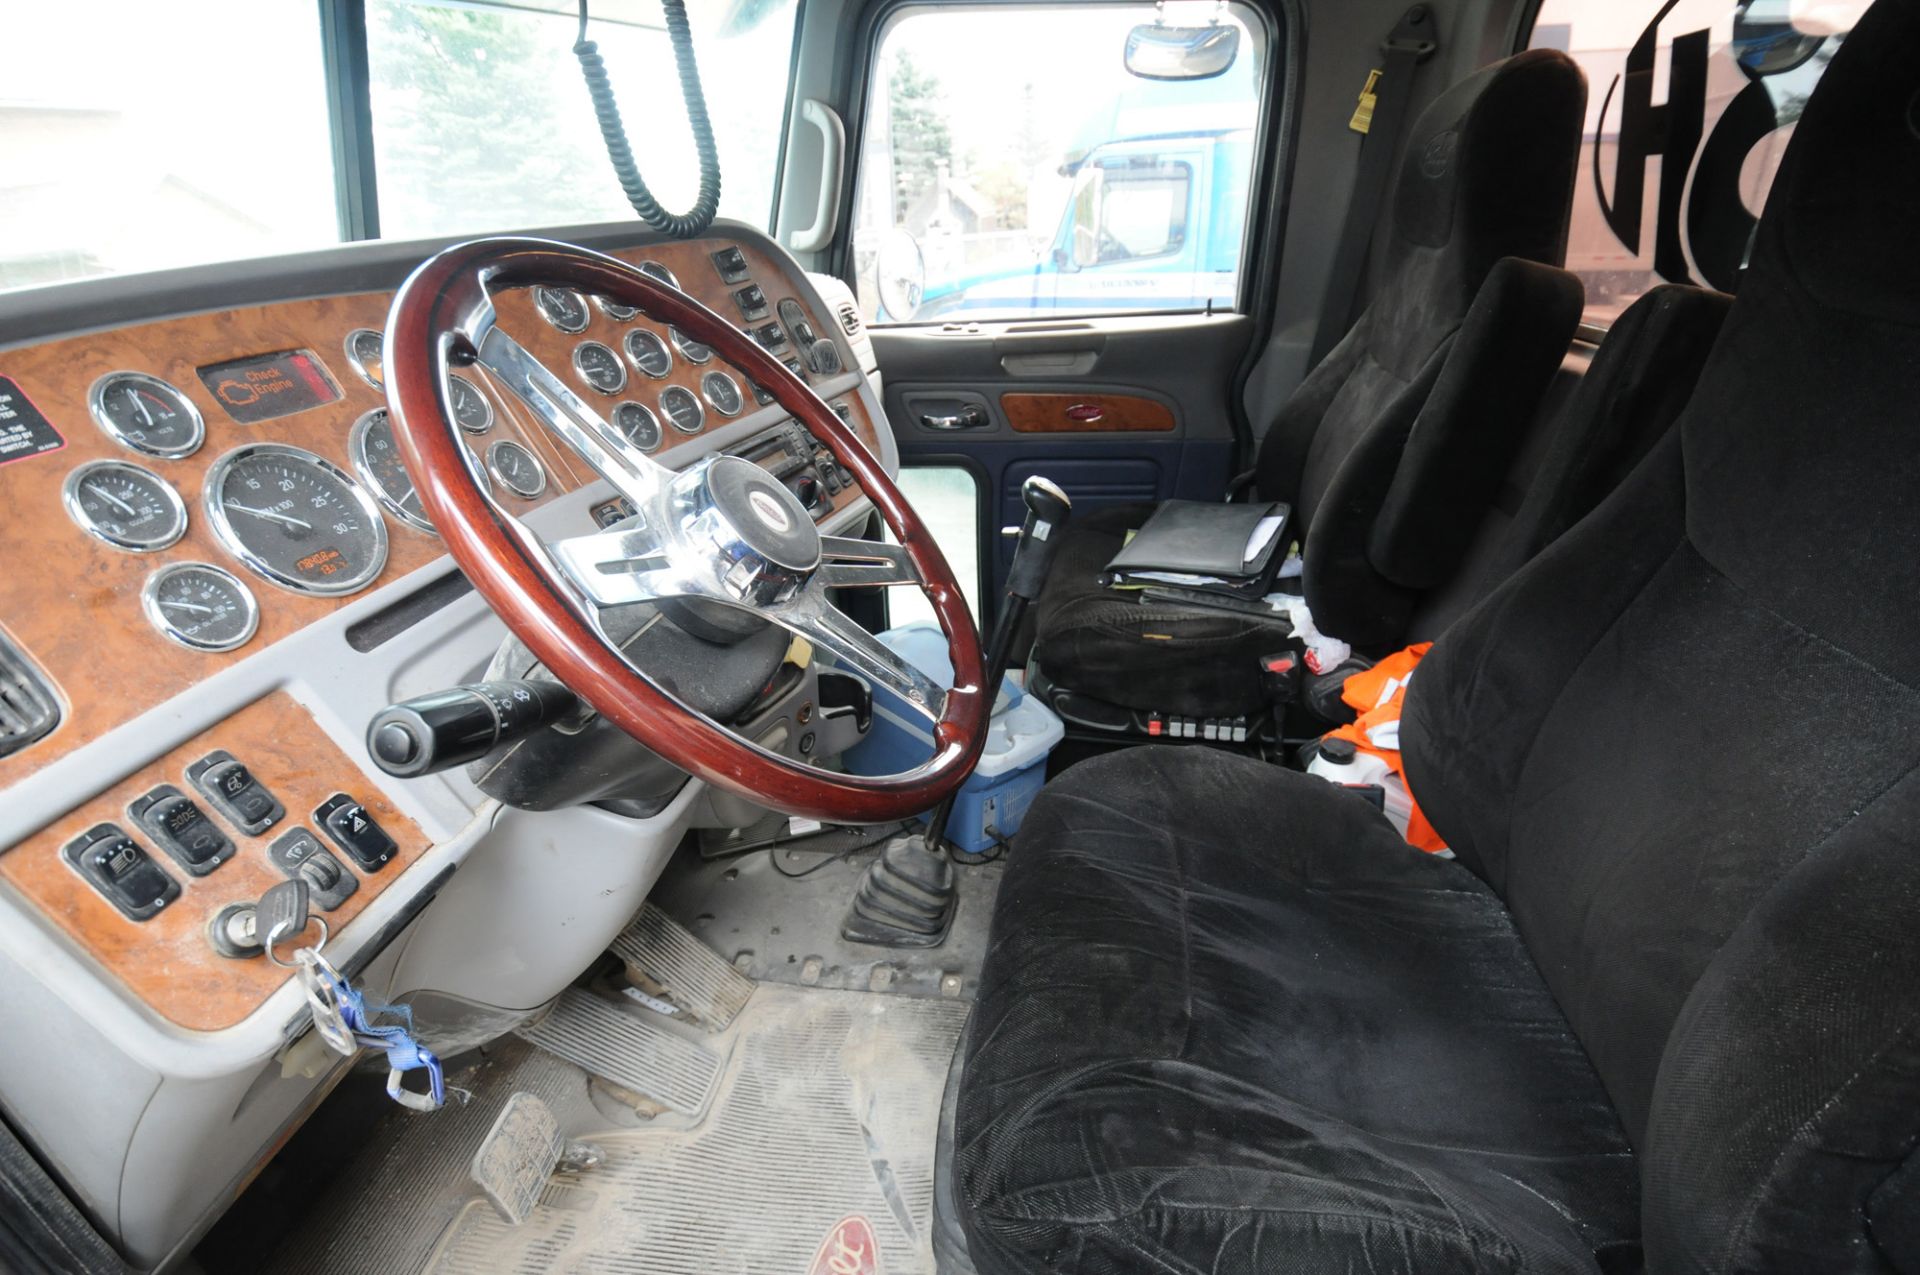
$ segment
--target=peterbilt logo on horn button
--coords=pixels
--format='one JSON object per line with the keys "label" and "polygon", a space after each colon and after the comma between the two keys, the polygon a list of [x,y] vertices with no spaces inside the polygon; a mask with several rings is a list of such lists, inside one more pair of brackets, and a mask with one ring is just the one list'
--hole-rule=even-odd
{"label": "peterbilt logo on horn button", "polygon": [[761,490],[751,491],[748,497],[749,505],[762,522],[774,531],[782,533],[789,531],[792,525],[789,513],[771,493]]}

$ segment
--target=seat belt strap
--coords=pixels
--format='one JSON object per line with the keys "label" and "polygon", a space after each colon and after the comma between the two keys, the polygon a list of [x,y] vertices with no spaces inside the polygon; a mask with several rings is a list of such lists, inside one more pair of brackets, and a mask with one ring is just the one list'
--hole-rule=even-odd
{"label": "seat belt strap", "polygon": [[1412,84],[1417,70],[1438,48],[1437,26],[1430,7],[1422,2],[1409,8],[1383,43],[1384,67],[1371,73],[1350,127],[1363,135],[1353,190],[1317,324],[1310,365],[1317,365],[1348,331],[1356,315],[1360,284],[1379,210],[1386,193],[1399,140],[1412,101]]}

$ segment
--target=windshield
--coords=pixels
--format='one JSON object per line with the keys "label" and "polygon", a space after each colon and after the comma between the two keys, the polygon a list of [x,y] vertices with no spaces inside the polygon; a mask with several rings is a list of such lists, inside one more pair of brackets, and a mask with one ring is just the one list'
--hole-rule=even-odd
{"label": "windshield", "polygon": [[[140,0],[74,0],[64,5],[8,4],[0,23],[9,69],[0,97],[0,289],[310,249],[344,239],[327,61],[315,0],[197,0],[191,7]],[[608,163],[572,45],[578,24],[574,5],[367,0],[366,21],[375,186],[370,207],[383,238],[473,233],[633,217]],[[689,6],[724,178],[720,215],[763,227],[769,225],[798,0],[730,0]],[[599,0],[591,32],[605,57],[641,170],[661,203],[678,212],[693,202],[697,164],[659,7],[648,0]]]}

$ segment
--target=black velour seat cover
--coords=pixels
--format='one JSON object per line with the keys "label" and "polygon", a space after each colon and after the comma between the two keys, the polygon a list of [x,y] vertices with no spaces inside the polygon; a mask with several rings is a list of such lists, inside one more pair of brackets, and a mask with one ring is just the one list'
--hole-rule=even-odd
{"label": "black velour seat cover", "polygon": [[1076,766],[1044,792],[1029,814],[1002,885],[960,1085],[954,1163],[972,1256],[981,1272],[1481,1271],[1908,1272],[1920,1250],[1920,519],[1920,3],[1880,0],[1845,42],[1806,107],[1757,234],[1750,269],[1696,393],[1678,422],[1608,500],[1449,631],[1414,676],[1401,735],[1413,791],[1460,861],[1417,856],[1352,793],[1211,750],[1137,749]]}
{"label": "black velour seat cover", "polygon": [[1611,324],[1603,342],[1563,409],[1531,435],[1508,485],[1522,493],[1506,518],[1491,514],[1484,520],[1453,579],[1423,597],[1411,622],[1409,639],[1430,640],[1577,523],[1611,494],[1673,425],[1692,395],[1733,300],[1727,294],[1681,285],[1661,285],[1642,295]]}
{"label": "black velour seat cover", "polygon": [[[1420,590],[1445,579],[1506,470],[1506,461],[1567,349],[1583,302],[1579,281],[1555,267],[1563,260],[1586,96],[1585,76],[1557,50],[1532,50],[1488,67],[1451,88],[1424,111],[1410,137],[1396,186],[1374,299],[1355,326],[1292,395],[1263,439],[1256,472],[1259,498],[1290,502],[1309,549],[1306,591],[1324,630],[1363,644],[1397,638]],[[1070,523],[1047,585],[1035,606],[1035,658],[1058,685],[1129,707],[1214,717],[1254,711],[1263,705],[1256,660],[1274,647],[1274,627],[1196,609],[1148,606],[1099,585],[1099,571],[1152,510],[1146,505],[1106,509]]]}

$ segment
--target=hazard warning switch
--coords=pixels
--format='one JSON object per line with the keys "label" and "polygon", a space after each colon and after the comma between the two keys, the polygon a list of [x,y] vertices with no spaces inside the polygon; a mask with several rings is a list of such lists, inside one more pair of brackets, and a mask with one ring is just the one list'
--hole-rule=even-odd
{"label": "hazard warning switch", "polygon": [[377,822],[363,804],[345,793],[337,793],[314,810],[314,818],[332,841],[349,854],[362,869],[374,871],[384,866],[398,851],[398,845]]}

